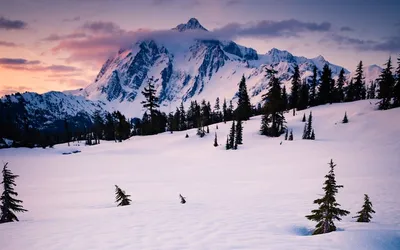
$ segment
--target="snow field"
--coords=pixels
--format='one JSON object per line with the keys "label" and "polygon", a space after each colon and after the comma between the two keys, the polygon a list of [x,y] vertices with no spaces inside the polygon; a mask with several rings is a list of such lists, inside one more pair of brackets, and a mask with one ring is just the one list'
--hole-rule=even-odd
{"label": "snow field", "polygon": [[[400,109],[384,111],[375,111],[374,102],[361,101],[351,103],[326,105],[300,111],[293,117],[291,112],[286,114],[288,129],[293,129],[294,141],[283,141],[283,135],[279,138],[268,138],[258,134],[261,117],[254,117],[244,123],[243,145],[236,151],[226,151],[224,147],[231,122],[210,126],[210,133],[203,138],[196,136],[196,130],[160,134],[153,136],[133,137],[123,143],[105,142],[92,147],[57,145],[52,149],[0,149],[0,161],[9,163],[10,170],[19,175],[16,190],[29,212],[19,215],[20,222],[0,225],[0,249],[9,250],[29,249],[38,250],[83,249],[265,249],[400,249],[400,153]],[[352,213],[336,224],[339,230],[329,234],[314,236],[309,235],[315,224],[304,217],[317,207],[312,202],[321,195],[324,176],[329,170],[328,163],[331,158],[337,165],[335,171],[338,184],[343,184],[344,188],[339,190],[337,201]],[[369,194],[376,213],[370,224],[356,223],[352,218],[361,207],[364,193]],[[301,121],[304,112],[308,115],[311,109],[317,141],[301,140],[304,125]],[[114,200],[114,187],[115,183],[132,196],[132,206],[116,207]],[[214,131],[217,131],[220,147],[213,148]],[[185,206],[179,203],[179,193],[188,198]],[[346,110],[349,120],[349,124],[340,124]],[[83,151],[77,154],[61,155],[77,149]],[[184,139],[186,132],[190,137]]]}

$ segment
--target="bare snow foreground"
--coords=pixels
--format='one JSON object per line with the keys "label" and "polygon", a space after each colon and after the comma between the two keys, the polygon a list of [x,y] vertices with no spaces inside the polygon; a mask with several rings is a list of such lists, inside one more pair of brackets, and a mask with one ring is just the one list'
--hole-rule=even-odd
{"label": "bare snow foreground", "polygon": [[[188,131],[190,138],[184,138],[187,131],[132,138],[122,143],[106,142],[91,147],[58,145],[53,149],[0,149],[0,162],[8,162],[12,172],[19,175],[16,190],[29,212],[19,215],[20,222],[0,224],[0,250],[90,250],[107,249],[111,250],[154,249],[291,249],[346,249],[368,250],[373,249],[400,250],[400,109],[378,111],[367,101],[327,105],[312,108],[317,141],[301,140],[304,123],[300,122],[304,112],[308,114],[310,110],[300,111],[294,118],[290,113],[286,115],[288,126],[294,133],[294,142],[283,141],[283,135],[279,138],[269,138],[259,135],[260,117],[255,117],[244,123],[243,145],[236,151],[225,151],[224,145],[231,123],[210,126],[210,134],[203,138],[195,137],[195,130]],[[312,202],[322,193],[322,186],[331,157],[337,165],[335,170],[338,183],[344,185],[337,197],[338,202],[352,213],[336,224],[339,230],[329,234],[309,236],[315,224],[303,217],[316,207]],[[361,207],[364,193],[369,195],[376,211],[371,224],[357,223],[352,218]],[[132,206],[117,207],[114,201],[114,184],[124,189],[132,198]],[[220,147],[213,148],[214,131],[217,131]],[[340,124],[346,110],[349,120],[349,124]],[[188,198],[185,205],[180,204],[179,193]],[[75,150],[82,151],[76,154],[62,155]]]}

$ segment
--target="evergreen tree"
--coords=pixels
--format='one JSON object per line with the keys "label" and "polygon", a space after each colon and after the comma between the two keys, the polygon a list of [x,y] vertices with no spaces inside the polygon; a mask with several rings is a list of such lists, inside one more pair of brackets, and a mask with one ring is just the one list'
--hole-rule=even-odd
{"label": "evergreen tree", "polygon": [[318,97],[318,103],[321,104],[331,103],[332,99],[332,72],[328,65],[329,64],[325,64],[323,68],[323,69],[320,81]]}
{"label": "evergreen tree", "polygon": [[224,97],[223,108],[223,119],[224,123],[226,123],[228,114],[227,109],[227,105],[226,100]]}
{"label": "evergreen tree", "polygon": [[312,125],[312,113],[310,110],[310,112],[307,123],[307,139],[311,139],[311,134],[313,130]]}
{"label": "evergreen tree", "polygon": [[233,120],[233,109],[234,111],[233,106],[233,102],[234,101],[230,100],[228,110],[228,120]]}
{"label": "evergreen tree", "polygon": [[285,112],[288,108],[289,103],[288,102],[288,96],[286,91],[286,87],[284,86],[283,85],[282,94],[282,101],[283,109]]}
{"label": "evergreen tree", "polygon": [[71,133],[69,127],[69,125],[66,119],[64,119],[64,128],[67,144],[68,142],[68,146],[70,146],[70,141]]}
{"label": "evergreen tree", "polygon": [[227,150],[231,149],[229,140],[229,136],[227,136],[226,145],[226,150]]}
{"label": "evergreen tree", "polygon": [[318,77],[317,67],[314,65],[313,69],[313,73],[312,78],[310,89],[309,102],[310,106],[314,106],[317,105],[317,94],[316,90],[318,81],[317,77]]}
{"label": "evergreen tree", "polygon": [[0,198],[1,203],[0,207],[1,215],[0,219],[0,223],[5,223],[15,221],[19,221],[15,213],[22,212],[28,211],[21,206],[22,201],[17,199],[11,196],[18,196],[18,193],[14,191],[14,186],[16,186],[15,181],[16,178],[20,176],[14,175],[7,167],[8,163],[5,163],[2,172],[3,180],[0,184],[3,184],[3,192]]}
{"label": "evergreen tree", "polygon": [[337,87],[335,101],[339,102],[343,102],[345,99],[344,91],[345,75],[344,77],[345,72],[343,68],[342,68],[339,74],[339,76],[337,82]]}
{"label": "evergreen tree", "polygon": [[343,117],[342,123],[348,123],[347,112],[345,112],[344,119]]}
{"label": "evergreen tree", "polygon": [[346,88],[346,96],[345,101],[347,102],[351,102],[355,100],[355,96],[354,89],[353,79],[351,79],[350,82]]}
{"label": "evergreen tree", "polygon": [[306,118],[305,113],[303,115],[302,122],[306,122]]}
{"label": "evergreen tree", "polygon": [[291,130],[290,133],[288,140],[291,141],[293,141],[293,130]]}
{"label": "evergreen tree", "polygon": [[341,185],[337,185],[335,177],[334,169],[335,165],[331,159],[330,164],[330,170],[325,177],[326,178],[323,189],[325,192],[324,197],[314,200],[314,204],[318,204],[319,208],[312,211],[312,215],[307,215],[306,218],[317,223],[316,227],[313,233],[313,235],[328,233],[336,230],[336,226],[334,224],[334,219],[339,221],[342,219],[340,217],[348,215],[350,212],[339,208],[340,204],[338,204],[335,197],[338,192],[338,189],[344,187]]}
{"label": "evergreen tree", "polygon": [[218,147],[217,134],[215,131],[214,147]]}
{"label": "evergreen tree", "polygon": [[130,195],[128,195],[116,185],[115,184],[116,190],[115,192],[116,196],[116,203],[118,203],[117,207],[118,206],[123,206],[130,205],[131,202]]}
{"label": "evergreen tree", "polygon": [[295,65],[294,68],[294,72],[292,78],[291,96],[290,99],[290,108],[293,109],[293,116],[295,116],[295,111],[298,106],[299,99],[300,93],[299,93],[301,82],[300,74],[298,65]]}
{"label": "evergreen tree", "polygon": [[236,111],[236,119],[241,120],[248,120],[250,117],[252,113],[252,107],[251,109],[250,99],[247,92],[246,81],[244,75],[243,75],[239,84],[238,99],[238,105]]}
{"label": "evergreen tree", "polygon": [[394,78],[392,74],[392,70],[391,59],[390,57],[388,61],[386,64],[386,68],[382,70],[379,80],[379,91],[378,98],[382,100],[380,101],[379,105],[379,109],[384,110],[389,109],[391,105],[391,99],[393,94]]}
{"label": "evergreen tree", "polygon": [[179,109],[179,125],[178,127],[180,131],[186,130],[187,128],[187,126],[186,122],[187,122],[185,109],[184,108],[183,103],[182,101]]}
{"label": "evergreen tree", "polygon": [[375,99],[376,97],[376,83],[375,83],[372,81],[371,80],[369,87],[368,85],[367,95],[367,99]]}
{"label": "evergreen tree", "polygon": [[270,76],[270,81],[269,83],[271,87],[267,93],[261,97],[265,103],[264,110],[264,114],[262,118],[261,129],[261,134],[272,137],[278,137],[285,132],[285,119],[283,115],[282,95],[281,94],[280,82],[278,78],[275,77],[276,71],[267,69],[267,72]]}
{"label": "evergreen tree", "polygon": [[400,107],[400,55],[398,59],[398,66],[396,70],[396,82],[394,88],[394,98],[393,107]]}
{"label": "evergreen tree", "polygon": [[297,110],[303,110],[307,108],[309,103],[309,89],[307,84],[305,80],[304,79],[303,83],[300,88],[299,97],[298,103]]}
{"label": "evergreen tree", "polygon": [[285,136],[285,140],[288,140],[288,129],[286,129]]}
{"label": "evergreen tree", "polygon": [[235,122],[233,119],[232,124],[229,136],[229,147],[230,149],[234,149],[235,143]]}
{"label": "evergreen tree", "polygon": [[356,69],[356,74],[354,78],[354,100],[361,100],[364,86],[363,66],[362,61],[360,61]]}
{"label": "evergreen tree", "polygon": [[236,124],[235,133],[236,140],[235,138],[236,145],[237,144],[243,144],[243,134],[242,136],[243,132],[242,121],[240,120],[238,120]]}
{"label": "evergreen tree", "polygon": [[303,131],[302,139],[308,139],[307,130],[307,123],[306,121]]}
{"label": "evergreen tree", "polygon": [[352,218],[357,218],[357,222],[365,222],[367,223],[371,221],[372,217],[371,213],[375,213],[375,212],[372,207],[372,204],[367,194],[364,194],[364,203],[361,211],[357,212],[358,215]]}
{"label": "evergreen tree", "polygon": [[174,125],[173,127],[174,121],[174,116],[172,112],[170,112],[168,116],[168,126],[167,130],[170,131],[171,135],[173,133],[174,127],[173,129]]}
{"label": "evergreen tree", "polygon": [[156,90],[155,88],[153,83],[152,85],[153,79],[154,78],[150,78],[149,80],[148,78],[148,86],[143,89],[145,90],[141,92],[144,96],[146,100],[141,102],[142,105],[143,103],[143,107],[149,111],[150,118],[150,122],[149,127],[150,133],[148,134],[154,134],[158,130],[155,126],[155,119],[156,112],[159,107],[158,103],[159,99],[156,95]]}
{"label": "evergreen tree", "polygon": [[221,122],[221,117],[220,104],[220,100],[218,96],[216,99],[216,101],[214,106],[213,115],[213,122],[216,123]]}
{"label": "evergreen tree", "polygon": [[206,131],[208,133],[210,133],[209,128],[209,126],[207,124]]}
{"label": "evergreen tree", "polygon": [[189,138],[189,135],[187,134],[186,133],[185,138]]}
{"label": "evergreen tree", "polygon": [[305,124],[302,139],[314,140],[315,139],[315,135],[314,131],[312,127],[312,112],[310,112],[308,119],[308,120]]}

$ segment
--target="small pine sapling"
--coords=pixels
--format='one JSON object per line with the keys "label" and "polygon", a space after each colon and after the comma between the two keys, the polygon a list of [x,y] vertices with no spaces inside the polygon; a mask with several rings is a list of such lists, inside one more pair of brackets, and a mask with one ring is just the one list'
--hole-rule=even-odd
{"label": "small pine sapling", "polygon": [[186,202],[186,197],[183,197],[180,193],[179,195],[180,199],[180,203],[183,204],[187,203]]}
{"label": "small pine sapling", "polygon": [[189,136],[190,135],[186,134],[185,138],[189,138]]}
{"label": "small pine sapling", "polygon": [[214,146],[214,147],[218,147],[217,134],[218,133],[215,133]]}
{"label": "small pine sapling", "polygon": [[347,112],[345,112],[344,119],[343,117],[342,123],[348,123],[349,122],[347,116]]}
{"label": "small pine sapling", "polygon": [[285,136],[285,140],[288,140],[288,129],[286,129]]}
{"label": "small pine sapling", "polygon": [[371,213],[375,213],[375,212],[372,207],[372,204],[367,194],[364,194],[364,203],[361,211],[357,212],[358,215],[352,218],[357,218],[357,222],[363,222],[367,223],[371,221],[372,217]]}
{"label": "small pine sapling", "polygon": [[116,195],[116,203],[118,203],[117,207],[118,206],[123,206],[130,205],[131,200],[129,199],[130,195],[125,194],[125,191],[121,190],[117,185],[115,185],[116,189],[115,193]]}
{"label": "small pine sapling", "polygon": [[206,132],[209,133],[210,133],[209,128],[209,126],[207,126],[207,128]]}
{"label": "small pine sapling", "polygon": [[313,128],[311,134],[310,138],[311,140],[315,140],[315,135],[314,130]]}
{"label": "small pine sapling", "polygon": [[302,122],[306,122],[306,118],[305,113],[303,115]]}

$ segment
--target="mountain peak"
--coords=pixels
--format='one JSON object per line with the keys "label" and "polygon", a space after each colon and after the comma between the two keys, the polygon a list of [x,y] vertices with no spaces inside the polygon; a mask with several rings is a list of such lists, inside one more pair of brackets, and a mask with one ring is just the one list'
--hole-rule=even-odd
{"label": "mountain peak", "polygon": [[325,62],[326,61],[324,57],[321,55],[318,56],[313,59],[323,62]]}
{"label": "mountain peak", "polygon": [[171,30],[177,30],[181,32],[188,30],[198,30],[209,31],[205,28],[204,28],[196,18],[190,18],[188,22],[185,24],[183,23],[178,25],[174,28]]}

